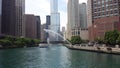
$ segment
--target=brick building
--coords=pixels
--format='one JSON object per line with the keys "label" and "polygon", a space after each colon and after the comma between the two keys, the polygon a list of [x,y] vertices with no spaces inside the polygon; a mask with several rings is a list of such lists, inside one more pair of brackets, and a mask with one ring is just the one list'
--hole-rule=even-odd
{"label": "brick building", "polygon": [[36,29],[37,25],[36,21],[37,23],[37,21],[35,16],[31,14],[27,14],[25,15],[26,23],[25,21],[26,27],[26,37],[29,38],[36,39],[37,37],[37,27]]}
{"label": "brick building", "polygon": [[89,40],[95,40],[97,38],[103,38],[105,34],[106,31],[115,30],[119,30],[120,32],[120,26],[119,28],[120,24],[120,0],[89,0],[88,3],[88,4],[91,3],[90,7],[91,6],[92,23],[92,25],[88,27],[89,29]]}

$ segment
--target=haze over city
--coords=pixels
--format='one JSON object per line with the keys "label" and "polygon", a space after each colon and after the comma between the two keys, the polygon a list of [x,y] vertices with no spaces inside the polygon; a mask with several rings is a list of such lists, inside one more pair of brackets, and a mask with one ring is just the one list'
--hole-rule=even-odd
{"label": "haze over city", "polygon": [[[33,0],[35,1],[31,0],[26,0],[26,12],[27,14],[31,14],[40,15],[41,17],[41,22],[42,24],[46,22],[46,15],[50,15],[50,0]],[[67,22],[67,1],[69,0],[58,0],[59,10],[60,14],[60,18],[61,20],[60,21],[61,27],[64,26],[66,26]],[[87,3],[87,0],[79,0],[79,3],[83,3],[83,2]]]}

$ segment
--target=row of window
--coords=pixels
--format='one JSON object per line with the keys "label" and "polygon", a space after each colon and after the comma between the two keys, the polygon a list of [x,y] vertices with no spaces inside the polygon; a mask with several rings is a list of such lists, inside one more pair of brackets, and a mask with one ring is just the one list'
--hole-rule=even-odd
{"label": "row of window", "polygon": [[98,8],[94,9],[93,12],[101,12],[113,10],[118,9],[117,6],[114,6],[114,9],[113,6],[110,6],[108,7],[104,8],[106,7]]}
{"label": "row of window", "polygon": [[75,31],[71,33],[73,34],[71,35],[80,35],[80,31]]}
{"label": "row of window", "polygon": [[102,7],[100,6],[104,7],[107,6],[105,7],[109,6],[118,5],[118,3],[108,4],[109,3],[103,4],[94,4],[93,2],[93,7]]}
{"label": "row of window", "polygon": [[119,0],[93,0],[93,3],[99,3],[97,4],[103,3],[107,3],[105,2],[109,3],[107,2],[111,3],[115,3]]}
{"label": "row of window", "polygon": [[93,17],[94,15],[94,18],[105,17],[107,16],[118,15],[119,12],[117,10],[114,10],[105,12],[94,13]]}

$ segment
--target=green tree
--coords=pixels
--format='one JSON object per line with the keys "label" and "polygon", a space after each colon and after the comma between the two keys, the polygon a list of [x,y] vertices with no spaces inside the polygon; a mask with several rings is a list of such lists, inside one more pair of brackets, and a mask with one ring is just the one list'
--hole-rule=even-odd
{"label": "green tree", "polygon": [[99,37],[95,39],[95,41],[101,44],[102,43],[104,43],[104,39]]}
{"label": "green tree", "polygon": [[40,42],[40,40],[36,39],[34,39],[35,44],[39,44]]}
{"label": "green tree", "polygon": [[11,46],[12,44],[12,42],[10,40],[2,39],[0,40],[0,44],[4,46],[4,47],[7,46]]}
{"label": "green tree", "polygon": [[112,31],[109,31],[105,33],[105,38],[104,36],[105,43],[113,45],[115,45],[119,35],[119,32],[116,30]]}
{"label": "green tree", "polygon": [[119,34],[117,41],[118,42],[116,43],[120,45],[120,31]]}
{"label": "green tree", "polygon": [[72,36],[71,38],[71,42],[73,45],[76,44],[81,44],[82,42],[82,40],[80,36]]}
{"label": "green tree", "polygon": [[14,41],[14,44],[18,46],[19,47],[20,45],[20,47],[28,45],[27,44],[25,38],[16,38],[16,41]]}

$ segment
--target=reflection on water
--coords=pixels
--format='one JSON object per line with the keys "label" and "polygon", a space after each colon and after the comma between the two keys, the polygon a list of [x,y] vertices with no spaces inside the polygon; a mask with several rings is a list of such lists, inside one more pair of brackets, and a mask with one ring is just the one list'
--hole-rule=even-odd
{"label": "reflection on water", "polygon": [[57,46],[52,46],[49,48],[30,48],[12,49],[0,50],[0,68],[120,68],[120,56],[118,55],[101,54],[97,53],[88,52],[80,51],[70,50],[63,46],[59,46],[55,45]]}

